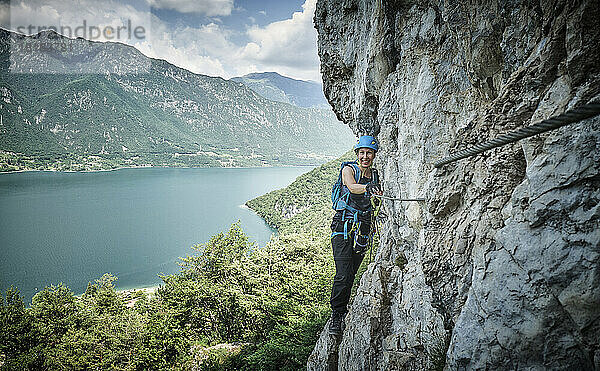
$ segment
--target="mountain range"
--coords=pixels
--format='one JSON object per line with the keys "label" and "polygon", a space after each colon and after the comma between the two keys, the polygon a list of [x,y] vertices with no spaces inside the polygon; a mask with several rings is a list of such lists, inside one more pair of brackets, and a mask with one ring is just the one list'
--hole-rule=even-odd
{"label": "mountain range", "polygon": [[292,104],[301,107],[310,107],[331,109],[324,95],[321,84],[315,82],[298,80],[283,76],[275,72],[265,72],[263,73],[253,73],[238,77],[232,78],[233,81],[241,82],[262,96],[270,100]]}
{"label": "mountain range", "polygon": [[[81,38],[70,39],[51,31],[44,31],[33,36],[25,36],[0,29],[0,168],[7,170],[46,168],[62,170],[85,170],[123,166],[156,165],[179,166],[261,166],[321,163],[346,151],[354,139],[350,130],[338,121],[330,108],[317,103],[308,106],[311,101],[316,102],[314,86],[319,84],[291,79],[271,73],[248,75],[237,81],[196,74],[162,60],[148,58],[136,49],[125,44],[92,42]],[[258,80],[264,86],[276,86],[288,102],[277,101],[259,89]]]}

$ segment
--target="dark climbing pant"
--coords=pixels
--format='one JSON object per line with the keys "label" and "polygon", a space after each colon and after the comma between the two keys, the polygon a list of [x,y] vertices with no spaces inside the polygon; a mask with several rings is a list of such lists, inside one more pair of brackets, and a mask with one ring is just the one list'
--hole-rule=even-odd
{"label": "dark climbing pant", "polygon": [[[331,304],[332,310],[342,313],[347,312],[347,305],[349,301],[352,287],[356,274],[363,259],[364,255],[353,252],[354,237],[354,233],[348,234],[348,238],[345,240],[343,235],[335,235],[331,239],[336,270],[333,282],[331,297]],[[334,221],[331,226],[332,231],[343,231],[343,223],[339,221]],[[349,222],[348,230],[352,229]]]}

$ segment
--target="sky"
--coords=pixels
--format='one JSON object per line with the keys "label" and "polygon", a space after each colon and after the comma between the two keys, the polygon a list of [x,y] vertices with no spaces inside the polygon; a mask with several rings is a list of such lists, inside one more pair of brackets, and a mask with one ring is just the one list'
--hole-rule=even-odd
{"label": "sky", "polygon": [[196,73],[222,77],[227,79],[253,72],[274,71],[293,78],[321,82],[316,43],[317,35],[312,22],[316,0],[83,0],[0,0],[0,27],[27,34],[36,34],[39,29],[50,28],[71,37],[79,36],[96,41],[116,41],[132,45],[149,57],[159,58]]}

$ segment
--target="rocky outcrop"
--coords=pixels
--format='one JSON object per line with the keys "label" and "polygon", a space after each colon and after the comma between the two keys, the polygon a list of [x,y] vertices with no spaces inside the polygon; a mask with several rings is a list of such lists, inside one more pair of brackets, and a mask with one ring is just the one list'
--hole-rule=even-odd
{"label": "rocky outcrop", "polygon": [[330,339],[324,331],[308,362],[308,370],[420,370],[441,369],[538,370],[547,369],[600,370],[600,116],[436,169],[432,163],[454,150],[555,115],[582,104],[600,100],[600,3],[596,1],[462,1],[318,0],[315,16],[325,94],[338,117],[358,133],[376,134],[381,146],[376,160],[386,195],[396,197],[425,196],[423,204],[386,201],[381,243],[375,258],[362,278],[346,321],[347,326],[341,339]]}

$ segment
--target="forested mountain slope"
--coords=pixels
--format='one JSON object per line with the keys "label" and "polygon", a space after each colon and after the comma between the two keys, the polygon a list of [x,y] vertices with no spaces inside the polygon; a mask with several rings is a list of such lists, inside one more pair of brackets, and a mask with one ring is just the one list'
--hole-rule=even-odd
{"label": "forested mountain slope", "polygon": [[[242,84],[220,78],[195,74],[164,61],[148,58],[133,48],[122,44],[92,42],[82,39],[70,39],[47,30],[29,38],[0,29],[0,162],[5,170],[28,168],[83,169],[106,168],[123,165],[247,166],[305,164],[317,164],[340,155],[353,140],[351,132],[337,121],[330,109],[303,108],[266,99]],[[16,52],[19,46],[33,44],[46,48],[30,48],[36,52]]]}

